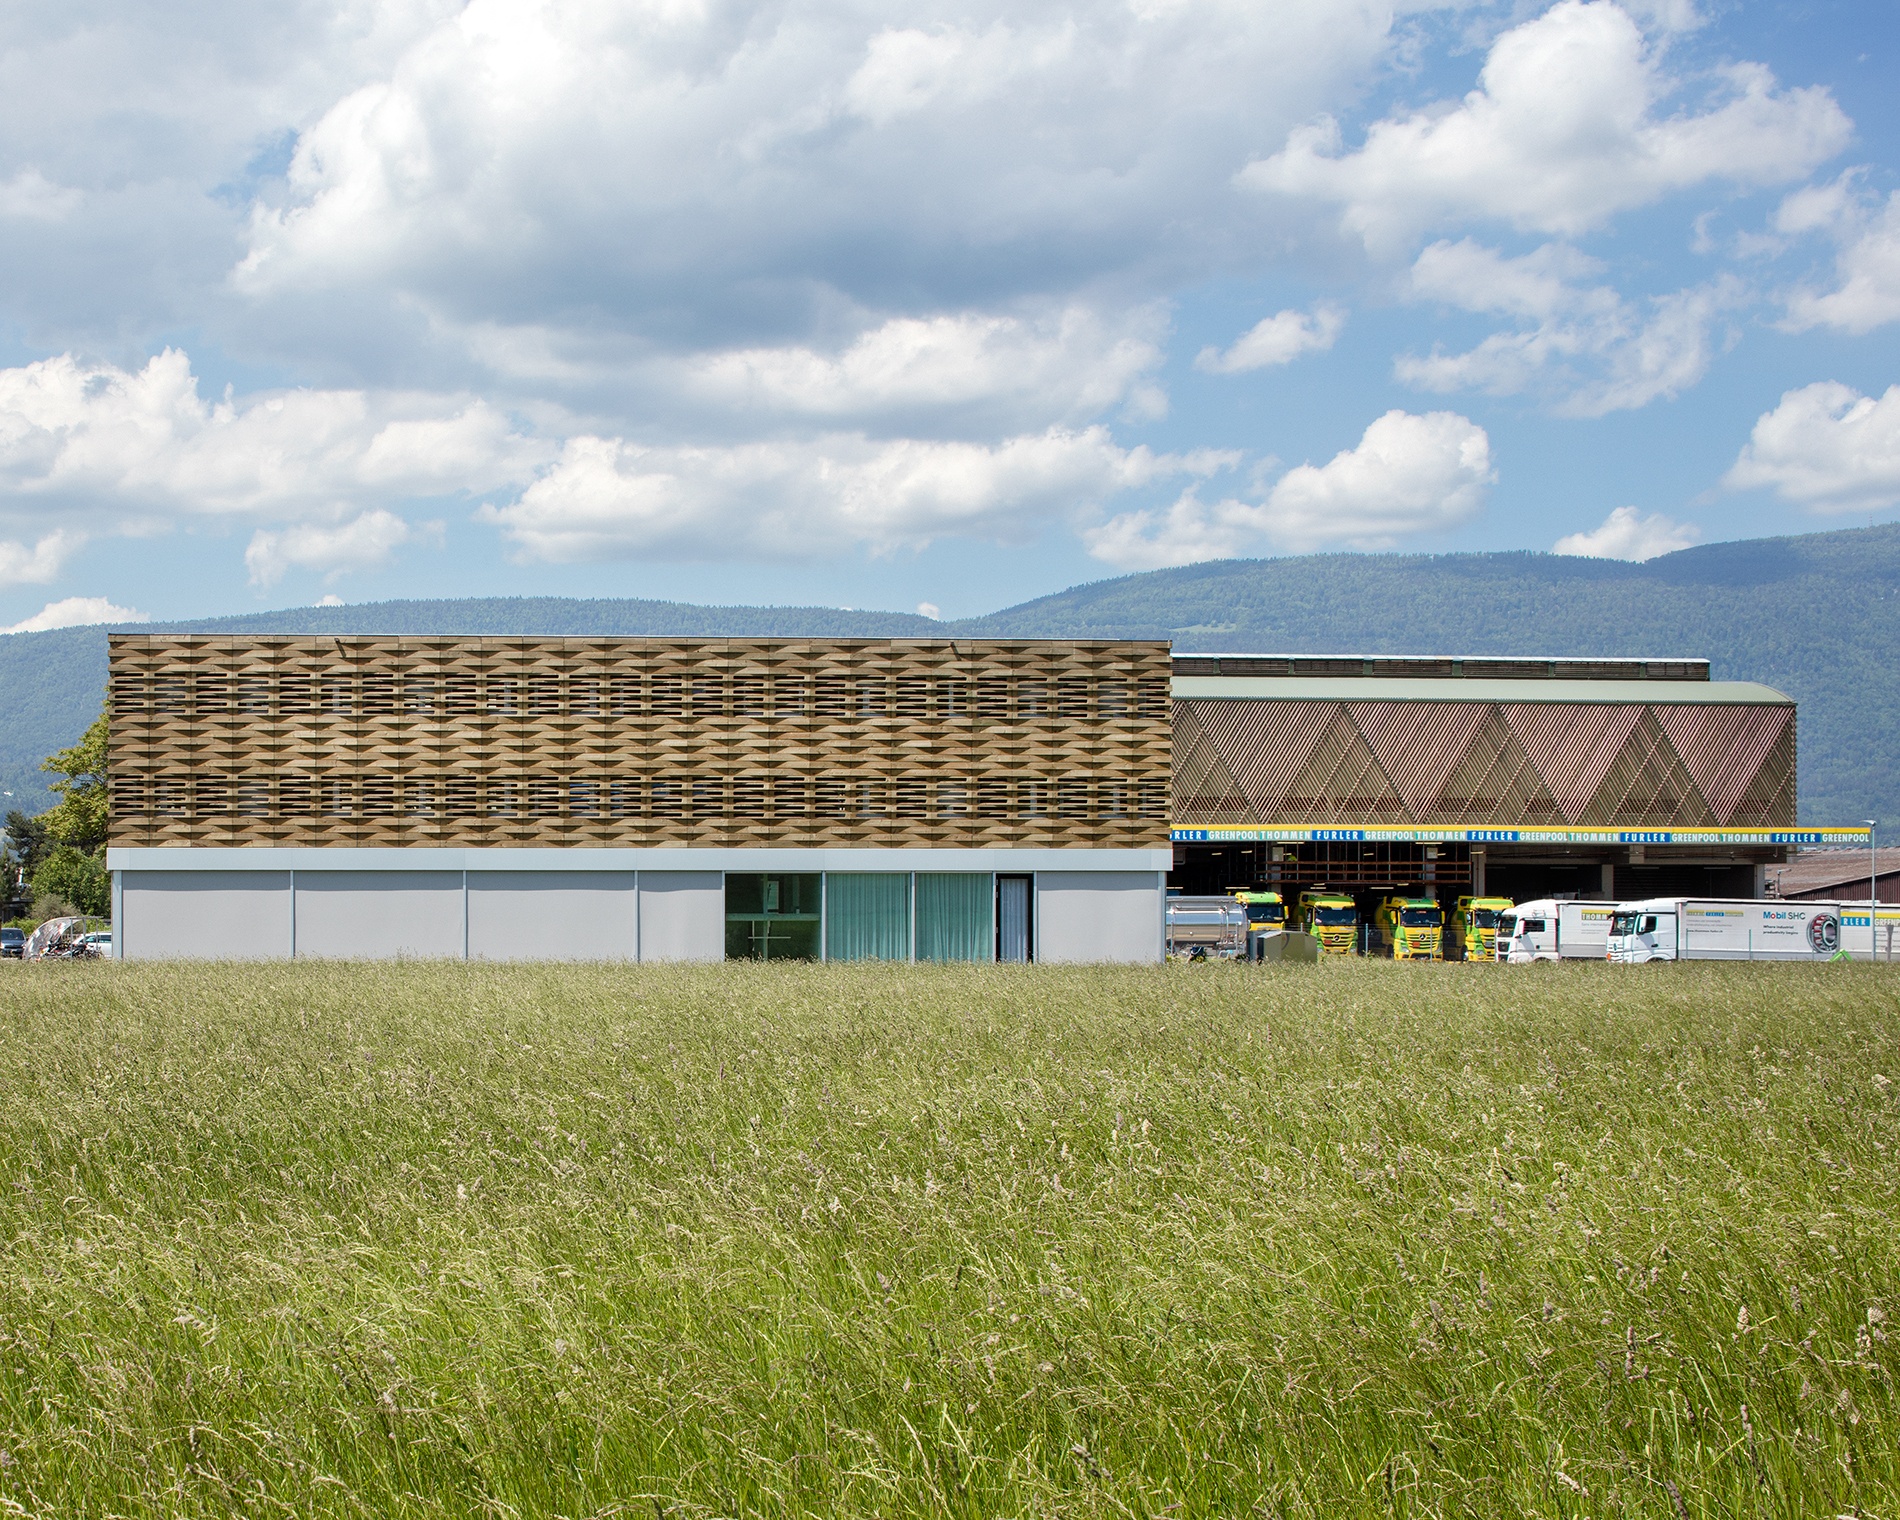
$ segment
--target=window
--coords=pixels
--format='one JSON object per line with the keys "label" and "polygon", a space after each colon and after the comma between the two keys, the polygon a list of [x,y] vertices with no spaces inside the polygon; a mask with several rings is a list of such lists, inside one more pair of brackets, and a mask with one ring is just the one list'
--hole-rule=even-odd
{"label": "window", "polygon": [[818,873],[729,873],[725,878],[727,959],[817,959],[819,955],[822,879]]}
{"label": "window", "polygon": [[833,873],[826,876],[826,911],[825,934],[826,959],[833,960],[908,960],[910,956],[910,877],[903,873]]}
{"label": "window", "polygon": [[986,873],[928,873],[915,876],[916,959],[920,961],[989,961],[994,958],[993,935],[992,878]]}

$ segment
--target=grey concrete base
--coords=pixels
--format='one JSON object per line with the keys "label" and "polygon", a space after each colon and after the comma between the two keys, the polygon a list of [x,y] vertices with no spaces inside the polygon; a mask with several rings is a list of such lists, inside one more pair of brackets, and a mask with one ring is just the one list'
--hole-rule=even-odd
{"label": "grey concrete base", "polygon": [[123,958],[267,959],[284,957],[720,961],[725,954],[725,874],[727,870],[880,871],[904,873],[948,869],[1034,877],[1034,959],[1051,962],[1149,962],[1161,959],[1167,851],[557,851],[133,849],[110,851],[118,928],[114,953]]}

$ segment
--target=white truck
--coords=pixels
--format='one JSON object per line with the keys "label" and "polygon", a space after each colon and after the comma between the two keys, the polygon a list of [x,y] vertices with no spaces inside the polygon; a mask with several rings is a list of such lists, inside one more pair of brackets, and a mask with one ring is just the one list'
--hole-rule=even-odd
{"label": "white truck", "polygon": [[1604,959],[1612,916],[1617,910],[1617,904],[1560,899],[1540,899],[1518,904],[1499,916],[1496,932],[1497,960],[1513,965],[1564,959]]}
{"label": "white truck", "polygon": [[1848,952],[1855,958],[1867,958],[1870,950],[1866,908],[1837,902],[1800,900],[1655,898],[1618,904],[1607,944],[1608,960],[1631,964],[1665,960],[1833,960]]}

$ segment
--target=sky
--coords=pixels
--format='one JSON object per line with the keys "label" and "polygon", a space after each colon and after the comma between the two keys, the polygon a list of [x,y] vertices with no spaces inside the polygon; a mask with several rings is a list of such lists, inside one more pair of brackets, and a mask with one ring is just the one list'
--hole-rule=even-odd
{"label": "sky", "polygon": [[940,4],[838,0],[185,0],[176,7],[14,0],[0,24],[0,630],[412,597],[573,594],[978,614],[1078,583],[1207,559],[1330,551],[1535,549],[1639,559],[1692,544],[1892,521],[1900,497],[1900,12],[1874,0],[1113,0]]}

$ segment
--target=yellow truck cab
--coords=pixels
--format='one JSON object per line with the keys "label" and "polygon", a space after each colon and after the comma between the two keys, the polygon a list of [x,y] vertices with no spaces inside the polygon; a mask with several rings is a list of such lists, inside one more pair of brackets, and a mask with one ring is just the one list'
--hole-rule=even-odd
{"label": "yellow truck cab", "polygon": [[1493,961],[1497,959],[1497,930],[1500,917],[1515,905],[1509,897],[1464,896],[1459,898],[1447,926],[1446,958],[1473,961]]}
{"label": "yellow truck cab", "polygon": [[1319,940],[1322,954],[1350,954],[1355,951],[1358,931],[1358,915],[1354,900],[1348,896],[1319,888],[1303,891],[1299,898],[1292,928],[1312,935]]}
{"label": "yellow truck cab", "polygon": [[1229,894],[1246,906],[1250,930],[1258,932],[1271,932],[1286,929],[1287,911],[1283,900],[1277,892],[1251,889],[1234,889]]}
{"label": "yellow truck cab", "polygon": [[1414,959],[1437,960],[1442,958],[1441,942],[1443,923],[1442,909],[1434,899],[1392,896],[1385,899],[1375,916],[1373,940],[1378,952],[1395,959]]}

